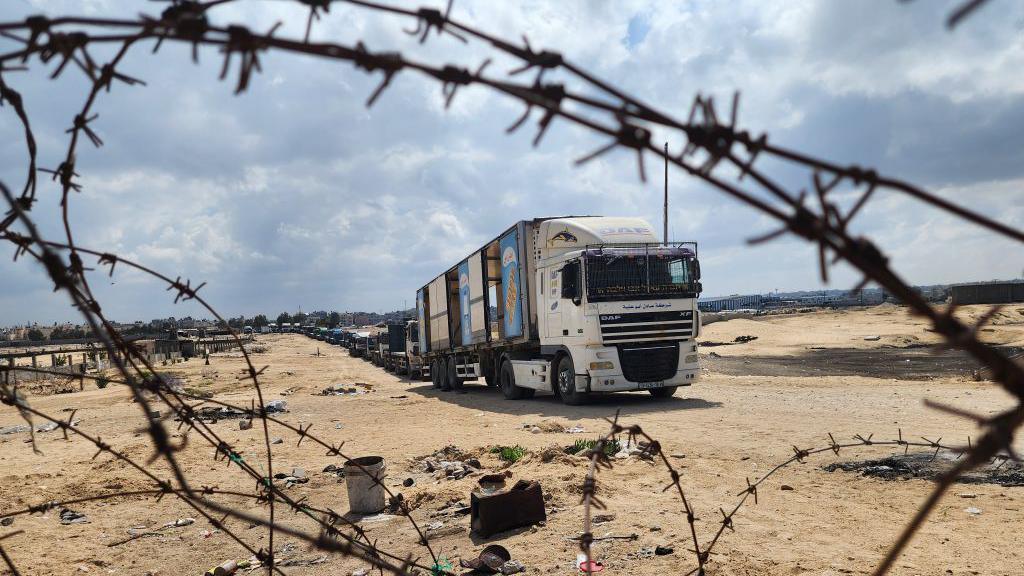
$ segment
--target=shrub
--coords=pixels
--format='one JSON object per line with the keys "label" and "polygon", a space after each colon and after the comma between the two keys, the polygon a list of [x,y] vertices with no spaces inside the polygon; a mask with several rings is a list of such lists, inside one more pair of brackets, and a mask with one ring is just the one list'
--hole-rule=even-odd
{"label": "shrub", "polygon": [[501,460],[511,463],[513,463],[523,458],[527,452],[525,448],[517,444],[514,446],[497,446],[491,449],[491,453],[496,453]]}
{"label": "shrub", "polygon": [[96,385],[98,389],[104,389],[108,386],[109,382],[110,381],[106,378],[104,377],[100,377],[96,379]]}
{"label": "shrub", "polygon": [[[573,445],[566,448],[565,452],[569,454],[578,454],[591,451],[597,444],[598,440],[586,440],[580,439],[575,441]],[[607,456],[611,456],[617,453],[621,450],[621,443],[616,439],[611,439],[604,444],[604,452]]]}

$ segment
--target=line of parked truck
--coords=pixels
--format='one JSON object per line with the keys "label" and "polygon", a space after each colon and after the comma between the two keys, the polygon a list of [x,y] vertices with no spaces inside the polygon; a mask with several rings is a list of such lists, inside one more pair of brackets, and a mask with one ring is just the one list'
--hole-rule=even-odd
{"label": "line of parked truck", "polygon": [[349,351],[350,356],[362,358],[390,372],[407,376],[411,379],[429,380],[431,375],[429,365],[424,364],[420,351],[418,328],[418,320],[405,320],[400,322],[389,323],[383,326],[332,328],[309,326],[299,326],[288,331],[304,334],[319,341],[345,348]]}
{"label": "line of parked truck", "polygon": [[353,356],[363,357],[387,369],[419,379],[430,378],[435,389],[458,390],[466,380],[482,378],[510,399],[529,398],[536,393],[557,395],[567,404],[583,404],[591,394],[645,389],[655,398],[669,398],[681,387],[691,386],[699,377],[697,341],[702,326],[696,301],[702,289],[696,242],[660,243],[647,222],[638,218],[571,216],[519,221],[417,290],[417,318],[381,328],[321,329],[304,326],[301,331],[319,339],[347,347]]}

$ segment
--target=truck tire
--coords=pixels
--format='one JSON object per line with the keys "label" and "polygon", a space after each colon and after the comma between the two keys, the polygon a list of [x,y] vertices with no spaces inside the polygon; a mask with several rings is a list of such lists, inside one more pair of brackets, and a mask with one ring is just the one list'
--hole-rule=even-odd
{"label": "truck tire", "polygon": [[439,360],[436,359],[431,362],[431,375],[432,387],[435,389],[442,389],[441,378],[441,371],[439,368]]}
{"label": "truck tire", "polygon": [[449,357],[446,364],[448,380],[450,389],[457,392],[463,390],[464,379],[457,377],[457,358],[453,356],[454,357]]}
{"label": "truck tire", "polygon": [[556,380],[557,392],[565,404],[574,406],[587,403],[588,395],[586,392],[577,392],[575,382],[575,370],[574,365],[570,356],[564,355],[557,361],[556,376]]}
{"label": "truck tire", "polygon": [[505,398],[511,400],[531,398],[534,394],[535,390],[518,386],[515,383],[514,371],[511,362],[507,361],[502,363],[499,373],[499,385]]}
{"label": "truck tire", "polygon": [[653,397],[658,398],[668,398],[674,395],[677,390],[678,386],[669,386],[667,387],[649,389],[648,391]]}
{"label": "truck tire", "polygon": [[448,358],[442,358],[438,360],[438,377],[440,384],[441,390],[446,391],[452,391],[451,383],[448,377]]}

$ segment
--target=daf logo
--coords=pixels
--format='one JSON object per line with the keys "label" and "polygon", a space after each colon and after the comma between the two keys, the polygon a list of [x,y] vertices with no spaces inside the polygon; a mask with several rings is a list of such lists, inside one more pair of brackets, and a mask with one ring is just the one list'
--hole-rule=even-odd
{"label": "daf logo", "polygon": [[620,319],[623,316],[619,315],[601,315],[600,318],[601,321],[612,321]]}

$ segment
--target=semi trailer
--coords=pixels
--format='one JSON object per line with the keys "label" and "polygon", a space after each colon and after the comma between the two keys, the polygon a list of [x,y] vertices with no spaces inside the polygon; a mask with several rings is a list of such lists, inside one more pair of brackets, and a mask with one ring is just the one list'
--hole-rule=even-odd
{"label": "semi trailer", "polygon": [[444,390],[460,389],[465,380],[483,377],[488,385],[499,387],[507,399],[529,398],[537,392],[557,394],[567,404],[583,404],[591,394],[646,389],[655,397],[671,397],[679,387],[694,384],[699,374],[696,338],[700,331],[700,314],[696,304],[701,288],[697,246],[694,242],[660,243],[650,225],[640,218],[589,217],[541,218],[519,222],[416,291],[421,356],[430,369],[433,386]]}

